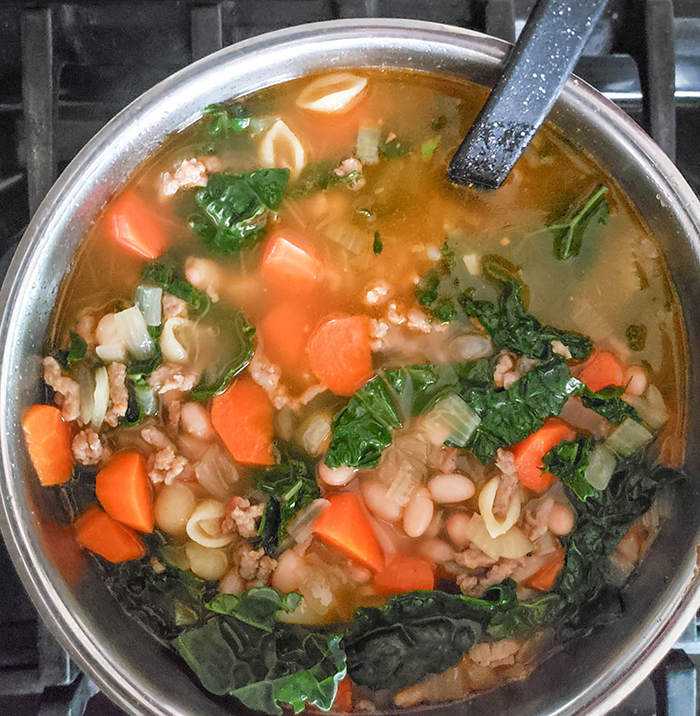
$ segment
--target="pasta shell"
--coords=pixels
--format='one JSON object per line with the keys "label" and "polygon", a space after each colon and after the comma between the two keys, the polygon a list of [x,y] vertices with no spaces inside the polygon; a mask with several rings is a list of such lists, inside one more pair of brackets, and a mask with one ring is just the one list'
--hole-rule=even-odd
{"label": "pasta shell", "polygon": [[224,505],[216,500],[206,499],[199,503],[192,513],[187,523],[186,530],[188,536],[199,545],[209,548],[218,548],[230,544],[233,539],[233,534],[224,535],[221,531],[221,522],[225,514]]}
{"label": "pasta shell", "polygon": [[288,168],[292,179],[298,177],[306,162],[305,150],[299,139],[289,128],[284,121],[278,119],[267,132],[262,139],[259,153],[262,166],[273,168]]}
{"label": "pasta shell", "polygon": [[500,483],[500,476],[495,476],[485,484],[479,495],[478,501],[480,514],[491,537],[495,538],[505,534],[517,521],[520,515],[521,505],[521,500],[520,495],[516,493],[513,497],[510,504],[506,515],[503,521],[499,521],[493,513],[493,505]]}
{"label": "pasta shell", "polygon": [[308,84],[297,98],[296,104],[301,108],[320,113],[331,113],[345,111],[350,108],[352,102],[360,95],[367,85],[366,79],[347,72],[341,72],[319,77]]}

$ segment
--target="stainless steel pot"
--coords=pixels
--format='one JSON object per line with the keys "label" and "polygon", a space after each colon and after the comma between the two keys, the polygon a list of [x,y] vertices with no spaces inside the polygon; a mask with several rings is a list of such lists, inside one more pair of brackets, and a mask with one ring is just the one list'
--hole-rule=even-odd
{"label": "stainless steel pot", "polygon": [[[182,663],[158,644],[120,610],[60,519],[61,510],[53,490],[39,487],[29,463],[19,425],[24,411],[35,400],[42,348],[60,282],[70,266],[75,249],[101,207],[138,164],[169,135],[197,119],[205,105],[240,96],[315,70],[356,67],[394,67],[441,73],[491,85],[498,75],[509,45],[477,33],[434,24],[399,20],[367,20],[319,23],[276,32],[229,47],[173,75],[136,100],[105,127],[77,156],[46,197],[24,236],[2,288],[0,395],[0,442],[2,454],[2,532],[17,569],[35,605],[61,644],[104,691],[129,713],[153,716],[213,716],[243,710],[211,699],[193,683]],[[602,714],[632,691],[669,649],[700,605],[697,549],[700,542],[700,493],[697,477],[677,487],[673,514],[626,593],[627,609],[622,619],[576,643],[536,669],[526,682],[507,685],[459,706],[435,706],[434,712],[531,716],[538,714]],[[627,116],[581,80],[571,78],[550,119],[612,175],[636,205],[663,250],[684,308],[689,348],[689,396],[700,392],[700,204],[671,161]],[[698,400],[689,402],[688,473],[698,475],[700,423]]]}

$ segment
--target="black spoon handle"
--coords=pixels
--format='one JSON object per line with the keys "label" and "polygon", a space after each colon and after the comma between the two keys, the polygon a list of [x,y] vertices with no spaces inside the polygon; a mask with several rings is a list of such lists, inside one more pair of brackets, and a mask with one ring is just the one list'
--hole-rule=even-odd
{"label": "black spoon handle", "polygon": [[507,60],[504,72],[450,163],[448,178],[457,184],[473,184],[487,188],[497,188],[502,184],[538,129],[545,120],[570,75],[608,0],[538,0],[519,39]]}

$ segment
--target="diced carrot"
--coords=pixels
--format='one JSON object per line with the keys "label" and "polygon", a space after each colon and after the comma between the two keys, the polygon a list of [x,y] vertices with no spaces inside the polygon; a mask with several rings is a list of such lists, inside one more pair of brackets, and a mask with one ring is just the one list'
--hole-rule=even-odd
{"label": "diced carrot", "polygon": [[375,572],[381,571],[384,565],[384,556],[376,537],[371,524],[364,512],[359,497],[353,493],[343,493],[328,497],[330,505],[319,517],[314,526],[314,533],[326,543],[342,552],[352,559],[366,566]]}
{"label": "diced carrot", "polygon": [[302,290],[307,290],[314,287],[321,275],[321,264],[312,249],[297,237],[279,233],[272,236],[267,240],[260,267],[260,272],[265,282],[279,289],[283,289],[293,295],[297,295]]}
{"label": "diced carrot", "polygon": [[538,571],[526,580],[525,585],[533,589],[544,591],[549,591],[554,585],[559,574],[563,568],[565,563],[565,552],[561,549],[557,549]]}
{"label": "diced carrot", "polygon": [[30,457],[42,485],[47,486],[65,483],[71,478],[74,463],[71,445],[71,433],[69,424],[63,419],[61,411],[54,406],[37,404],[30,408],[23,421],[23,429]]}
{"label": "diced carrot", "polygon": [[75,533],[80,544],[107,560],[115,563],[128,561],[141,558],[145,555],[146,549],[142,540],[136,532],[112,518],[95,504],[79,517],[74,523]]}
{"label": "diced carrot", "polygon": [[211,417],[213,426],[236,461],[246,464],[259,465],[274,465],[272,450],[273,424],[273,407],[264,390],[250,378],[244,377],[237,380],[224,392],[214,397],[212,402]]}
{"label": "diced carrot", "polygon": [[98,473],[96,479],[96,496],[107,514],[114,519],[140,532],[151,533],[154,528],[154,499],[144,457],[135,451],[115,454]]}
{"label": "diced carrot", "polygon": [[564,440],[572,440],[575,436],[575,432],[567,423],[552,417],[542,428],[511,448],[513,454],[519,480],[527,488],[537,492],[543,492],[551,486],[556,478],[551,473],[543,471],[543,458],[552,448]]}
{"label": "diced carrot", "polygon": [[435,577],[433,565],[426,560],[407,556],[396,556],[389,561],[383,570],[374,577],[374,588],[377,593],[386,595],[401,594],[416,590],[433,590],[435,583]]}
{"label": "diced carrot", "polygon": [[336,698],[335,699],[332,706],[332,711],[339,713],[351,713],[353,709],[352,687],[352,683],[349,677],[347,676],[338,683]]}
{"label": "diced carrot", "polygon": [[350,396],[368,380],[372,372],[372,364],[368,321],[365,316],[358,315],[327,319],[315,330],[308,344],[308,351],[312,370],[321,381],[334,393],[341,396]]}
{"label": "diced carrot", "polygon": [[591,391],[596,392],[609,385],[618,386],[625,385],[625,370],[623,365],[617,356],[611,352],[607,351],[596,351],[583,366],[578,377]]}
{"label": "diced carrot", "polygon": [[145,202],[132,190],[126,190],[116,199],[105,215],[105,225],[108,236],[123,247],[147,259],[155,259],[165,252],[167,244],[166,232],[161,222],[151,211]]}
{"label": "diced carrot", "polygon": [[260,333],[262,337],[265,355],[284,371],[298,371],[308,367],[308,358],[305,351],[311,328],[311,320],[307,312],[303,307],[289,303],[280,303],[264,317],[259,326]]}

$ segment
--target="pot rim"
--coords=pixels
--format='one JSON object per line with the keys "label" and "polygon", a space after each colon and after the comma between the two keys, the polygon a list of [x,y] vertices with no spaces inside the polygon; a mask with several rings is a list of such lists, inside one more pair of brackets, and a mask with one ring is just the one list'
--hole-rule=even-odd
{"label": "pot rim", "polygon": [[[119,142],[127,147],[140,123],[159,123],[176,93],[183,95],[192,84],[260,56],[284,58],[284,50],[302,53],[299,43],[325,44],[331,50],[333,43],[353,40],[364,47],[394,41],[414,48],[417,52],[431,50],[450,58],[449,52],[459,50],[461,58],[468,56],[490,68],[501,68],[511,44],[474,31],[431,22],[399,19],[355,19],[319,22],[278,30],[231,45],[186,67],[163,80],[124,108],[87,143],[57,180],[29,224],[9,268],[0,293],[1,316],[0,395],[11,395],[13,376],[8,366],[14,328],[27,315],[20,299],[33,277],[39,251],[56,240],[57,230],[64,227],[82,204],[75,199],[85,178],[108,171],[104,149]],[[42,559],[42,549],[30,520],[31,506],[14,475],[13,451],[17,449],[16,428],[8,414],[7,400],[0,401],[0,446],[2,457],[0,528],[8,550],[21,579],[40,615],[80,668],[122,708],[136,716],[145,713],[162,716],[173,714],[166,703],[158,699],[155,689],[143,690],[125,665],[111,662],[86,623],[70,610],[65,590],[59,590],[55,570]],[[650,178],[672,205],[697,255],[700,230],[700,202],[669,158],[623,111],[578,77],[570,77],[558,103],[580,112],[595,106],[595,123],[611,127],[627,152],[647,168]],[[631,693],[646,677],[683,632],[688,621],[700,609],[699,577],[689,571],[684,586],[684,591],[668,621],[654,626],[639,658],[627,653],[607,678],[602,694],[579,693],[580,705],[566,704],[556,713],[604,714]],[[185,127],[200,115],[202,107],[181,123]],[[153,147],[137,147],[138,152],[150,153]],[[288,77],[304,75],[304,70]],[[285,80],[277,78],[271,85]]]}

